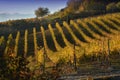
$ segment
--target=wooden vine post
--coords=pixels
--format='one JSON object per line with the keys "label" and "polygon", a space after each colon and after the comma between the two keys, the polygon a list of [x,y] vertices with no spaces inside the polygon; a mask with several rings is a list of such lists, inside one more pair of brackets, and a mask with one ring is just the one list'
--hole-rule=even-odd
{"label": "wooden vine post", "polygon": [[46,64],[45,66],[46,60],[46,51],[44,46],[44,48],[43,59],[43,73],[45,73],[45,68]]}
{"label": "wooden vine post", "polygon": [[110,50],[110,39],[108,39],[108,48],[107,59],[108,64],[109,64],[109,60]]}
{"label": "wooden vine post", "polygon": [[73,57],[74,61],[73,59],[74,63],[73,61],[74,69],[77,70],[77,59],[76,55],[75,50],[76,43],[74,41],[74,50],[73,55],[74,59]]}

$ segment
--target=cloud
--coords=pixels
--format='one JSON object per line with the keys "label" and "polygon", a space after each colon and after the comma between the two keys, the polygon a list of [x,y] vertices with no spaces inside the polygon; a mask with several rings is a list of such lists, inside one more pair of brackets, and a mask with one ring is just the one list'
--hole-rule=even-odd
{"label": "cloud", "polygon": [[33,14],[24,14],[16,13],[12,14],[6,13],[0,13],[0,22],[6,21],[9,20],[14,20],[19,19],[32,18],[36,16]]}

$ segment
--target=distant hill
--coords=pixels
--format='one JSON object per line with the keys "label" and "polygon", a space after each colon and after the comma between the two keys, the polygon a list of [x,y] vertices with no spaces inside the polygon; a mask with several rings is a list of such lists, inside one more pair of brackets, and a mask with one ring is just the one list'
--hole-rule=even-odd
{"label": "distant hill", "polygon": [[31,14],[22,14],[16,13],[12,14],[6,13],[0,13],[0,22],[10,20],[22,19],[35,17],[35,15]]}

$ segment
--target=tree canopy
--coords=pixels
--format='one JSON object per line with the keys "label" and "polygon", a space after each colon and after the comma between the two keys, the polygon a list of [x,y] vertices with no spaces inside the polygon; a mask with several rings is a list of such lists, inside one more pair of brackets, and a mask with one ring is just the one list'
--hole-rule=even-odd
{"label": "tree canopy", "polygon": [[67,6],[72,8],[76,10],[77,10],[82,2],[82,0],[68,0],[67,5]]}
{"label": "tree canopy", "polygon": [[80,9],[87,10],[92,10],[105,11],[106,8],[105,8],[107,4],[114,2],[115,2],[115,3],[119,1],[120,0],[68,0],[67,5],[67,9],[69,9],[73,11],[76,11],[78,10],[82,11]]}
{"label": "tree canopy", "polygon": [[49,13],[49,9],[48,8],[40,7],[35,11],[36,18],[37,17],[41,17],[47,15]]}

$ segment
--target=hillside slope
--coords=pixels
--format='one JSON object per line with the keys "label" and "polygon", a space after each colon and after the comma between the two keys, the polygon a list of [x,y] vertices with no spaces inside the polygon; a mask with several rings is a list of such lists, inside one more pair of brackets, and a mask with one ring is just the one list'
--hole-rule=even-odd
{"label": "hillside slope", "polygon": [[[83,54],[85,49],[86,53],[86,54],[97,53],[101,52],[101,50],[105,51],[107,51],[107,44],[110,39],[110,47],[111,51],[116,50],[120,50],[119,43],[120,35],[119,37],[120,31],[120,13],[115,13],[113,14],[109,14],[101,16],[93,17],[91,17],[83,19],[71,20],[69,25],[67,22],[63,22],[63,26],[58,23],[56,23],[55,28],[51,28],[53,27],[49,24],[48,30],[44,30],[44,29],[42,26],[38,31],[35,27],[33,30],[33,34],[30,34],[29,36],[29,30],[26,34],[26,37],[22,37],[18,36],[21,38],[16,37],[16,39],[13,39],[9,37],[8,40],[2,40],[5,38],[1,37],[0,40],[0,46],[3,51],[6,50],[6,52],[9,52],[9,47],[11,51],[11,47],[12,48],[14,54],[15,48],[16,50],[15,45],[18,46],[17,49],[18,50],[16,54],[21,55],[21,53],[25,53],[22,55],[28,55],[26,56],[34,55],[40,62],[42,58],[41,58],[45,50],[48,56],[52,61],[56,62],[59,58],[64,57],[70,58],[70,56],[73,56],[74,48],[74,43],[76,46],[76,53],[78,57],[82,54]],[[102,45],[103,47],[104,45],[104,50],[103,49]],[[24,34],[23,31],[22,34]],[[21,35],[21,32],[20,33]]]}

